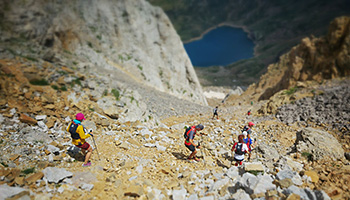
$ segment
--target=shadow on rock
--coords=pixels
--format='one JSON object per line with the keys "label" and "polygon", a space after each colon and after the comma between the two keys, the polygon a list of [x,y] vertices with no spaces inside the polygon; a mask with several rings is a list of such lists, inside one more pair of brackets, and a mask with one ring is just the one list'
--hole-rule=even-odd
{"label": "shadow on rock", "polygon": [[187,156],[180,152],[172,152],[173,156],[180,160],[187,160]]}
{"label": "shadow on rock", "polygon": [[85,155],[81,152],[79,148],[74,146],[72,146],[67,149],[67,154],[71,157],[78,161],[84,162],[85,158]]}

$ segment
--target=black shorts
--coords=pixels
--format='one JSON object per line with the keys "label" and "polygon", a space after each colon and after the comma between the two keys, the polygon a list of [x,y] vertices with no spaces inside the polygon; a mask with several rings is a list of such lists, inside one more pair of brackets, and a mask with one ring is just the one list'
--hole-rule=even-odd
{"label": "black shorts", "polygon": [[194,152],[196,150],[195,145],[194,147],[191,143],[191,145],[185,145],[190,151]]}

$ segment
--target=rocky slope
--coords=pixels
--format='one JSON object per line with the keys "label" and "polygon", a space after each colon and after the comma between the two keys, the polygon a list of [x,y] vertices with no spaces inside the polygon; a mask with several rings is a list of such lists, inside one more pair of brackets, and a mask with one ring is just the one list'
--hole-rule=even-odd
{"label": "rocky slope", "polygon": [[[105,62],[109,56],[101,60],[101,55],[89,54],[89,59],[80,57],[83,53],[78,50],[73,52],[40,45],[36,42],[37,37],[14,38],[1,28],[1,33],[0,60],[0,148],[2,152],[0,159],[0,199],[183,199],[331,199],[350,199],[349,184],[350,180],[348,130],[339,134],[338,127],[315,120],[291,121],[286,116],[291,115],[291,109],[277,105],[275,111],[284,111],[277,116],[258,112],[266,102],[260,101],[250,105],[247,96],[234,99],[227,98],[223,105],[217,100],[209,100],[214,105],[219,105],[219,119],[213,121],[210,107],[197,104],[183,99],[179,99],[166,92],[162,92],[134,78],[121,65],[116,65]],[[78,112],[83,112],[87,120],[83,123],[88,129],[92,129],[95,136],[87,140],[94,148],[91,167],[86,168],[82,167],[83,154],[71,144],[70,134],[65,131],[66,126]],[[232,156],[230,150],[241,130],[251,120],[257,125],[253,128],[252,137],[258,141],[258,146],[253,153],[251,160],[240,167],[232,166]],[[195,137],[195,142],[201,141],[201,148],[198,154],[200,162],[187,161],[189,152],[184,146],[183,132],[185,127],[201,123],[205,126],[203,132],[208,135]],[[316,100],[322,98],[327,103],[324,109],[338,108],[339,104],[348,103],[348,98],[328,98],[327,89],[344,94],[348,91],[348,87],[317,86],[314,92]],[[349,119],[334,113],[332,122]],[[308,99],[295,103],[311,102],[309,106],[305,105],[304,110],[311,109],[314,104]],[[300,100],[309,94],[309,88],[305,87],[305,95],[300,94]],[[41,30],[28,25],[28,30],[35,30],[32,35]],[[38,3],[38,1],[16,1],[14,3]],[[124,1],[125,5],[143,1]],[[85,43],[86,35],[82,35],[80,43]],[[252,115],[246,116],[247,109],[252,109]],[[12,12],[10,8],[1,6],[6,12]],[[103,71],[98,67],[100,62],[104,63]],[[72,6],[79,1],[74,1],[67,4]],[[26,19],[25,15],[21,16],[11,16]],[[116,5],[124,5],[121,0]],[[327,95],[321,97],[321,91]],[[345,123],[345,130],[349,125]]]}
{"label": "rocky slope", "polygon": [[[85,100],[75,104],[72,93],[90,90],[88,83],[96,78],[87,76],[78,84],[72,88],[67,86],[67,91],[63,91],[47,86],[39,86],[28,80],[30,72],[37,72],[44,77],[62,74],[68,79],[70,73],[75,73],[64,67],[44,67],[40,70],[36,69],[36,64],[21,57],[14,60],[1,60],[1,95],[0,126],[2,156],[0,162],[0,199],[10,197],[16,199],[75,199],[82,198],[111,199],[289,199],[343,199],[350,198],[347,184],[350,174],[349,162],[344,158],[344,151],[336,137],[324,131],[316,124],[308,124],[308,128],[295,124],[287,125],[268,116],[246,116],[247,105],[236,107],[221,105],[219,112],[220,120],[211,120],[211,112],[205,111],[200,114],[172,116],[164,119],[153,125],[145,121],[123,122],[113,119],[98,108],[96,100],[91,96],[80,96]],[[95,132],[95,141],[90,138],[87,141],[95,147],[92,158],[92,167],[87,168],[81,167],[83,156],[70,142],[70,136],[65,130],[67,123],[80,111],[85,112],[87,120],[83,123]],[[249,120],[257,123],[253,130],[253,138],[257,139],[259,146],[252,156],[252,160],[241,167],[232,166],[231,147],[241,129]],[[206,136],[196,137],[196,142],[201,141],[202,148],[197,155],[203,160],[196,163],[185,160],[189,153],[183,145],[183,127],[199,123],[204,123]],[[178,101],[179,107],[187,102]],[[156,104],[164,99],[158,98]]]}
{"label": "rocky slope", "polygon": [[[6,42],[4,50],[24,56],[32,57],[38,54],[45,60],[55,62],[69,59],[63,62],[71,67],[82,68],[101,76],[108,76],[112,80],[128,79],[154,88],[160,91],[168,93],[180,98],[196,102],[203,105],[207,105],[196,75],[179,37],[173,28],[170,21],[161,9],[152,6],[144,0],[130,1],[85,1],[76,0],[72,1],[49,2],[45,1],[0,1],[1,15],[0,19],[1,41]],[[39,49],[22,45],[20,53],[13,47],[13,43],[19,44],[24,40],[34,41],[43,48]],[[115,73],[110,73],[111,69]]]}
{"label": "rocky slope", "polygon": [[304,38],[301,44],[293,48],[287,53],[281,56],[279,63],[271,64],[268,68],[268,72],[262,76],[257,84],[253,84],[247,89],[246,94],[251,95],[254,100],[266,100],[276,93],[284,89],[288,89],[292,87],[296,87],[298,82],[313,81],[317,81],[321,83],[324,79],[330,79],[338,77],[350,76],[350,17],[341,17],[335,19],[330,26],[327,36],[319,38]]}

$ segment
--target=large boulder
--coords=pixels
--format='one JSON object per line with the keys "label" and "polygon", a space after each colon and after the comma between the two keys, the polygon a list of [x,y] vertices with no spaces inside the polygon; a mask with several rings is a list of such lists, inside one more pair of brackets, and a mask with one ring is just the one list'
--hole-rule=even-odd
{"label": "large boulder", "polygon": [[344,149],[343,151],[342,146],[337,140],[337,139],[327,132],[325,131],[319,130],[312,128],[306,128],[297,133],[297,137],[295,145],[298,152],[302,153],[306,152],[307,153],[311,153],[313,157],[313,159],[321,159],[325,157],[330,157],[338,159],[340,159],[344,158]]}

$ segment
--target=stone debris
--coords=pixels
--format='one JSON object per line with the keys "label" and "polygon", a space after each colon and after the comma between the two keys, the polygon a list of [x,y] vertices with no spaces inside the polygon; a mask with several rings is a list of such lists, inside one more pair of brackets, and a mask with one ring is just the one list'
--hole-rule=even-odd
{"label": "stone debris", "polygon": [[[202,200],[221,199],[320,199],[350,199],[348,181],[350,177],[350,170],[346,156],[349,150],[347,115],[347,100],[335,94],[330,97],[319,95],[314,99],[302,100],[296,103],[302,110],[289,109],[290,104],[282,106],[275,116],[259,116],[254,113],[260,106],[258,102],[254,105],[242,103],[238,106],[230,106],[230,98],[221,106],[220,119],[212,120],[211,108],[192,103],[128,81],[121,83],[98,73],[84,72],[90,65],[80,61],[75,68],[71,67],[71,60],[56,52],[53,58],[61,61],[52,63],[42,60],[31,62],[23,58],[0,60],[0,137],[0,145],[2,152],[0,161],[0,198],[45,199],[198,199]],[[87,120],[83,122],[87,130],[93,130],[94,140],[90,137],[86,140],[94,149],[91,160],[91,167],[82,167],[84,156],[83,152],[72,144],[70,134],[65,131],[68,124],[78,112],[85,113]],[[231,149],[242,129],[250,120],[255,123],[251,136],[259,144],[252,152],[250,161],[246,158],[242,166],[235,167]],[[184,146],[183,132],[185,128],[200,123],[205,126],[204,135],[195,137],[195,143],[200,142],[201,146],[196,155],[201,161],[187,160],[190,151]],[[329,119],[321,113],[310,115],[311,111],[342,107],[342,111],[334,115]],[[37,86],[29,82],[37,76],[47,77],[51,85]],[[119,100],[109,92],[116,87],[120,93]],[[347,87],[339,87],[337,93],[348,95]],[[304,112],[291,120],[288,116],[300,112]],[[323,109],[312,101],[326,103]],[[246,116],[247,109],[252,109],[253,115]],[[341,128],[343,134],[335,134]],[[302,106],[308,104],[316,106]]]}
{"label": "stone debris", "polygon": [[73,175],[74,174],[64,169],[53,167],[47,167],[42,171],[44,174],[45,178],[49,183],[54,182],[54,183],[58,183],[64,179],[68,177],[72,177]]}

